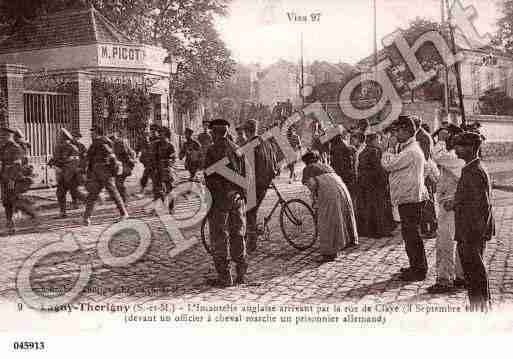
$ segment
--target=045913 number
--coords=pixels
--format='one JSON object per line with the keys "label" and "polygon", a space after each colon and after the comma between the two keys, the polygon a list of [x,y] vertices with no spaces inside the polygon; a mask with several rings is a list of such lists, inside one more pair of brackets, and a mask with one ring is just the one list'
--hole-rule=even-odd
{"label": "045913 number", "polygon": [[42,341],[37,342],[25,341],[17,341],[13,343],[13,348],[16,350],[43,350],[47,347],[45,347],[45,343]]}

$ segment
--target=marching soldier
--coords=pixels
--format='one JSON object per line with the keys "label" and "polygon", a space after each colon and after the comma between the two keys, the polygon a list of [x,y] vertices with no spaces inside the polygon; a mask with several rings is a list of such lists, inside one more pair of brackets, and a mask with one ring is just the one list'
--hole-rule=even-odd
{"label": "marching soldier", "polygon": [[141,187],[140,196],[144,195],[144,191],[148,181],[148,179],[152,178],[152,173],[154,165],[153,160],[153,144],[158,138],[158,134],[159,126],[153,123],[150,127],[150,133],[145,135],[141,142],[140,142],[136,152],[139,154],[139,160],[144,167],[144,170],[140,182]]}
{"label": "marching soldier", "polygon": [[206,154],[207,148],[213,144],[213,142],[212,137],[208,130],[209,126],[209,121],[203,121],[203,132],[198,135],[197,138],[198,142],[200,143],[201,147],[202,157],[203,155],[202,161],[204,162]]}
{"label": "marching soldier", "polygon": [[[86,173],[87,167],[87,147],[79,140],[83,137],[78,131],[72,133],[73,138],[72,143],[74,145],[78,148],[79,152],[80,159],[79,168],[79,172],[77,176],[77,184],[78,188],[82,188],[85,184]],[[79,209],[79,200],[84,201],[87,196],[79,190],[79,193],[82,193],[81,198],[75,198],[73,192],[71,193],[72,199],[72,209]]]}
{"label": "marching soldier", "polygon": [[454,209],[455,215],[455,238],[467,286],[471,310],[488,311],[491,299],[487,273],[483,258],[486,244],[495,234],[495,224],[491,200],[491,188],[489,176],[481,164],[478,153],[482,140],[481,136],[476,133],[467,132],[457,136],[454,142],[457,156],[465,161],[457,187],[453,204],[449,201],[444,204],[444,208],[448,211]]}
{"label": "marching soldier", "polygon": [[132,150],[128,144],[124,141],[120,135],[119,130],[113,132],[110,138],[113,144],[113,150],[117,160],[121,162],[122,166],[122,170],[121,174],[116,176],[116,186],[126,206],[128,200],[126,188],[125,184],[126,178],[130,176],[135,166],[135,156]]}
{"label": "marching soldier", "polygon": [[124,203],[116,187],[115,177],[122,173],[121,163],[116,158],[113,151],[113,144],[111,140],[104,136],[104,131],[100,128],[92,129],[93,142],[89,149],[87,154],[88,164],[88,172],[87,170],[88,181],[87,185],[89,193],[86,202],[86,208],[84,214],[84,225],[90,225],[90,217],[94,208],[95,203],[102,189],[106,188],[109,194],[113,199],[120,213],[120,220],[127,219],[129,216]]}
{"label": "marching soldier", "polygon": [[[218,287],[225,287],[243,283],[245,274],[247,270],[245,240],[246,229],[245,202],[243,190],[231,181],[216,173],[206,175],[206,185],[212,195],[212,204],[208,218],[213,250],[213,258],[218,277],[214,280],[209,281],[209,284]],[[242,157],[237,154],[237,146],[227,138],[229,123],[223,119],[215,119],[210,124],[214,140],[214,144],[207,149],[205,168],[226,157],[229,159],[231,169],[239,174],[244,175],[244,162]],[[236,279],[233,279],[228,258],[228,247],[230,251],[230,256],[236,265]]]}
{"label": "marching soldier", "polygon": [[23,135],[19,129],[16,128],[12,131],[14,131],[14,141],[20,145],[23,149],[24,153],[23,164],[24,166],[28,165],[28,154],[31,148],[30,144],[29,142],[25,140]]}
{"label": "marching soldier", "polygon": [[57,177],[57,188],[56,193],[60,209],[60,218],[66,218],[66,196],[68,191],[70,192],[74,203],[76,204],[78,200],[85,200],[85,195],[78,191],[78,187],[80,184],[80,179],[81,171],[80,167],[81,163],[81,155],[79,147],[75,145],[73,137],[66,129],[62,128],[60,142],[56,148],[54,157],[49,163],[50,166],[55,166],[59,169],[56,171]]}
{"label": "marching soldier", "polygon": [[197,141],[192,138],[193,130],[189,128],[185,128],[185,133],[186,141],[184,142],[180,151],[179,158],[181,161],[185,156],[185,169],[190,172],[190,179],[192,180],[196,177],[196,172],[201,168],[203,164],[201,150],[201,145]]}
{"label": "marching soldier", "polygon": [[[158,200],[159,199],[165,202],[165,197],[172,191],[174,179],[173,166],[176,159],[176,155],[174,147],[170,140],[171,133],[168,127],[161,127],[159,131],[159,139],[153,143],[152,148],[154,169],[153,167],[152,176],[154,200]],[[172,211],[173,207],[173,204],[172,200],[169,204],[169,210]]]}
{"label": "marching soldier", "polygon": [[21,145],[15,141],[15,136],[19,137],[19,130],[14,130],[7,128],[2,128],[7,134],[7,140],[0,150],[0,158],[2,165],[0,175],[0,179],[2,195],[2,203],[5,209],[9,234],[14,234],[16,230],[13,216],[16,210],[20,210],[29,215],[32,219],[36,219],[36,213],[30,202],[22,197],[22,193],[26,192],[31,185],[32,181],[29,171],[24,163],[27,161],[26,147]]}

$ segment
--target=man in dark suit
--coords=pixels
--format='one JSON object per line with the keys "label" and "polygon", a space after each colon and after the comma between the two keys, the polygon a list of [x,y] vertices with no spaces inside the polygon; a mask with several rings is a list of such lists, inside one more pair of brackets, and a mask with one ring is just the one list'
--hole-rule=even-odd
{"label": "man in dark suit", "polygon": [[486,242],[490,240],[495,233],[495,225],[491,201],[491,188],[489,176],[481,164],[478,153],[482,140],[480,134],[466,132],[455,138],[455,148],[457,156],[465,161],[455,195],[454,203],[449,202],[446,206],[445,210],[455,209],[455,237],[467,285],[471,310],[488,311],[491,300],[488,281],[487,273],[483,259]]}

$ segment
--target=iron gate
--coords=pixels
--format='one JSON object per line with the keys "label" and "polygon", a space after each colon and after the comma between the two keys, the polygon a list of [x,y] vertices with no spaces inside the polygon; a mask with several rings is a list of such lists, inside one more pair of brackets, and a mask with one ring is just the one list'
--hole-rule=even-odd
{"label": "iron gate", "polygon": [[47,92],[24,91],[24,114],[25,136],[31,147],[29,157],[29,161],[34,167],[36,175],[33,187],[47,187],[55,184],[55,172],[46,165],[53,155],[58,138],[60,129],[63,127],[72,130],[72,100],[71,94]]}

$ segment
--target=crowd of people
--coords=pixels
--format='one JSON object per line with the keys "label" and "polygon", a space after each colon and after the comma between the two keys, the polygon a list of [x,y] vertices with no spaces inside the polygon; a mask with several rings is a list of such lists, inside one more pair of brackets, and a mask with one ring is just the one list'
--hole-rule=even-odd
{"label": "crowd of people", "polygon": [[[487,274],[483,260],[485,246],[494,233],[494,222],[491,201],[491,186],[489,177],[480,162],[480,148],[484,138],[479,132],[479,124],[459,127],[445,122],[434,134],[418,117],[402,115],[391,126],[381,133],[373,133],[364,122],[352,131],[336,137],[313,152],[319,161],[329,168],[319,173],[334,171],[347,187],[354,209],[358,237],[377,238],[391,236],[391,232],[400,224],[401,232],[410,266],[401,269],[398,279],[409,282],[426,280],[428,267],[424,245],[424,239],[436,238],[436,283],[426,289],[431,293],[448,293],[461,288],[467,288],[472,310],[488,310],[490,302]],[[319,216],[319,227],[333,226],[332,220],[326,216]],[[347,236],[331,235],[342,243],[336,248],[343,248]],[[345,226],[351,228],[351,220],[338,215],[339,221],[345,221]],[[312,155],[303,158],[308,168]],[[327,260],[335,259],[332,254]]]}
{"label": "crowd of people", "polygon": [[[366,121],[361,121],[355,129],[343,132],[326,143],[321,143],[322,129],[317,127],[309,147],[305,149],[294,129],[289,130],[289,143],[304,163],[302,182],[310,192],[318,223],[321,258],[322,263],[334,261],[343,248],[357,246],[361,237],[374,238],[388,237],[399,224],[410,265],[399,272],[399,279],[408,282],[425,280],[428,268],[423,239],[436,238],[436,283],[427,289],[430,293],[446,293],[462,287],[467,287],[472,308],[486,310],[490,302],[487,274],[483,260],[485,245],[494,233],[490,180],[479,159],[482,137],[477,126],[462,128],[445,122],[434,134],[418,117],[402,115],[382,133],[374,133]],[[257,250],[259,233],[257,223],[258,210],[272,181],[280,172],[279,164],[283,155],[273,138],[265,140],[259,135],[259,122],[252,119],[236,129],[236,139],[229,134],[230,124],[224,118],[203,122],[203,131],[196,136],[191,128],[185,131],[185,140],[178,152],[178,158],[185,161],[185,167],[193,180],[197,172],[227,157],[230,169],[243,177],[251,170],[256,184],[256,206],[246,211],[246,194],[243,188],[216,172],[205,174],[205,183],[213,197],[208,219],[215,267],[218,275],[210,284],[223,287],[244,283],[247,269],[247,257]],[[126,180],[133,170],[138,156],[144,168],[140,183],[142,194],[151,178],[154,201],[164,201],[172,190],[175,178],[173,167],[177,156],[169,128],[153,125],[134,151],[126,144],[118,130],[106,135],[102,128],[91,128],[92,143],[88,150],[80,141],[80,136],[62,129],[60,141],[49,164],[57,169],[57,195],[61,217],[66,217],[66,196],[69,191],[75,208],[81,200],[86,204],[83,216],[84,224],[88,225],[100,192],[105,188],[115,203],[122,220],[128,218]],[[22,195],[30,188],[32,175],[28,160],[28,145],[19,131],[5,128],[7,139],[0,154],[2,199],[10,233],[15,233],[14,213],[21,210],[34,218],[38,215]],[[238,148],[253,140],[258,140],[254,150],[254,168],[246,168],[246,162]],[[295,160],[288,164],[291,181],[296,179]],[[235,264],[235,277],[230,268],[230,258]],[[173,202],[169,201],[169,210],[173,211]],[[79,189],[84,184],[88,193]]]}

